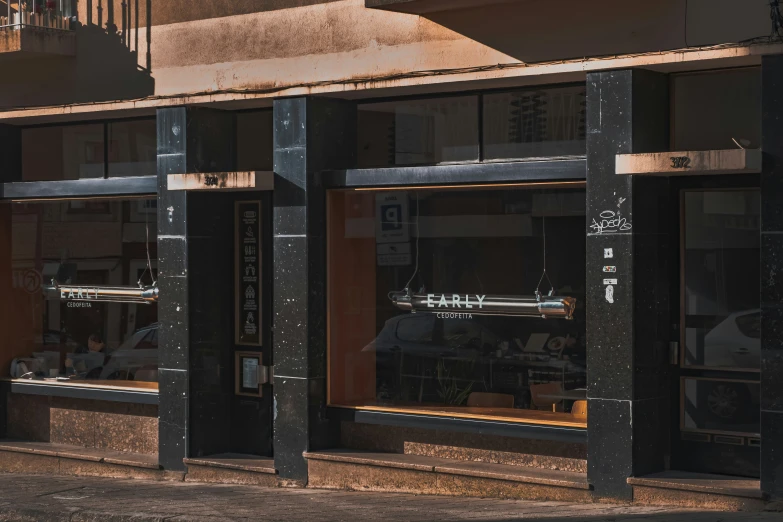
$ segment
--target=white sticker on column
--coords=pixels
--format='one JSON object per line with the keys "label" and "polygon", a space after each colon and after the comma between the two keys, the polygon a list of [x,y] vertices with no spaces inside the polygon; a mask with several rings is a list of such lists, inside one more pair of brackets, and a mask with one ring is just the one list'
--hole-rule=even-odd
{"label": "white sticker on column", "polygon": [[606,301],[609,303],[614,303],[614,286],[610,285],[606,285],[605,295]]}
{"label": "white sticker on column", "polygon": [[604,258],[613,258],[613,248],[604,248]]}

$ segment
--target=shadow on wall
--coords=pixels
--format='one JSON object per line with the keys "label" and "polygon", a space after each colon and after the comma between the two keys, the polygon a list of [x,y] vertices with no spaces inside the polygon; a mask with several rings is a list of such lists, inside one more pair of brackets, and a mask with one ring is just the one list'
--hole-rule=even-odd
{"label": "shadow on wall", "polygon": [[[76,55],[72,57],[52,56],[27,56],[1,59],[0,64],[0,108],[45,106],[69,103],[79,103],[139,98],[154,95],[154,80],[151,75],[151,57],[150,53],[151,25],[134,26],[133,21],[140,18],[138,10],[142,9],[149,14],[152,0],[132,0],[122,3],[121,12],[105,8],[103,0],[86,0],[88,10],[79,13],[79,21],[71,27],[76,34]],[[146,21],[151,22],[151,16],[145,15]],[[0,2],[0,11],[6,5]],[[138,49],[144,53],[139,57]],[[14,74],[4,74],[10,70]]]}
{"label": "shadow on wall", "polygon": [[626,0],[603,0],[599,2],[586,2],[582,0],[521,0],[512,2],[461,10],[432,13],[425,16],[432,21],[516,59],[526,63],[631,53],[655,52],[693,46],[702,46],[741,41],[770,35],[769,0],[674,0],[663,2],[630,2]]}

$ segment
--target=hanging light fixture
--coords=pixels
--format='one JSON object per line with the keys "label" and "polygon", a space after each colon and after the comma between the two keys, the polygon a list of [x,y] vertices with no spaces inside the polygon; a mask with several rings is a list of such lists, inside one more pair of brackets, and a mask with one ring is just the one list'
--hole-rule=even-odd
{"label": "hanging light fixture", "polygon": [[389,297],[394,305],[401,310],[413,312],[460,314],[496,316],[526,317],[547,319],[552,318],[571,320],[576,306],[576,299],[571,297],[547,295],[543,296],[537,292],[535,296],[512,296],[461,294],[416,293],[401,291],[389,293]]}
{"label": "hanging light fixture", "polygon": [[60,285],[54,280],[51,285],[41,286],[46,299],[66,301],[123,303],[150,304],[158,301],[159,291],[157,285],[132,287],[111,286],[91,285],[93,286]]}

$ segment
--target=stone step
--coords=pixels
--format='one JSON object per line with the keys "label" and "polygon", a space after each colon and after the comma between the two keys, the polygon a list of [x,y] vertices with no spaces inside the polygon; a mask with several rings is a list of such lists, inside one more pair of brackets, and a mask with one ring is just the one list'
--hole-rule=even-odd
{"label": "stone step", "polygon": [[626,480],[633,488],[634,503],[653,505],[672,505],[692,508],[715,509],[727,511],[758,511],[764,509],[765,503],[760,487],[760,481],[741,477],[673,471],[669,471],[638,477],[631,477]]}
{"label": "stone step", "polygon": [[587,471],[587,459],[504,451],[449,446],[438,444],[411,442],[405,442],[404,447],[405,454],[443,458],[452,460],[480,462],[492,464],[512,465],[517,466],[583,473]]}
{"label": "stone step", "polygon": [[308,460],[309,486],[316,488],[378,491],[505,498],[578,501],[587,502],[591,500],[590,487],[584,473],[551,470],[509,465],[484,463],[406,454],[378,453],[344,449],[304,453]]}
{"label": "stone step", "polygon": [[158,456],[123,452],[71,445],[4,439],[0,441],[0,472],[61,475],[99,476],[119,478],[136,478],[156,480],[170,479],[174,480],[181,479],[182,474],[164,472],[158,464]]}
{"label": "stone step", "polygon": [[217,483],[259,485],[273,487],[277,485],[277,472],[272,458],[232,453],[224,453],[205,457],[183,459],[188,471],[185,476],[185,481],[190,482]]}

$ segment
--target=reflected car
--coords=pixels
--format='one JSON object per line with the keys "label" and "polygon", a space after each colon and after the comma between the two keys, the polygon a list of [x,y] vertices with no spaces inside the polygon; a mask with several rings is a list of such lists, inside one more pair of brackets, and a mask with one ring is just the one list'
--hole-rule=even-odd
{"label": "reflected car", "polygon": [[157,382],[158,349],[158,339],[159,323],[154,323],[138,330],[121,345],[110,354],[100,373],[99,379],[148,381]]}
{"label": "reflected car", "polygon": [[711,367],[727,367],[749,369],[760,369],[760,309],[732,313],[724,320],[707,333],[704,338],[705,365]]}
{"label": "reflected car", "polygon": [[433,358],[475,359],[485,353],[495,350],[500,340],[498,336],[480,324],[472,320],[450,319],[439,319],[433,314],[408,314],[394,317],[386,321],[384,327],[375,339],[363,348],[362,352],[375,352],[378,359],[388,358],[402,352],[408,355]]}
{"label": "reflected car", "polygon": [[[706,334],[704,340],[705,362],[707,366],[725,368],[760,369],[760,309],[734,312]],[[740,382],[724,381],[714,381],[709,385],[706,400],[708,410],[717,420],[736,423],[755,421],[755,416],[750,413],[754,411],[753,404],[758,404],[759,387]]]}

